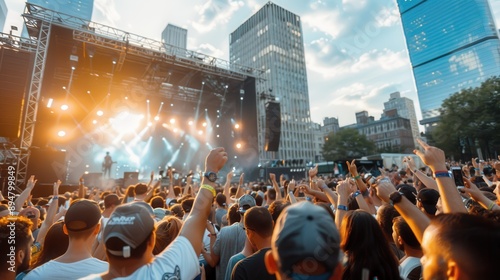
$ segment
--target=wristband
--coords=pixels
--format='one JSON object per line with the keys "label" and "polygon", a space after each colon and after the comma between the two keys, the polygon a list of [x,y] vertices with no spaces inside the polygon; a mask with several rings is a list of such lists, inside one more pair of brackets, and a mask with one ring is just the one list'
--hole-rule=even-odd
{"label": "wristband", "polygon": [[436,171],[435,170],[434,175],[436,178],[445,177],[451,178],[451,174],[447,171]]}
{"label": "wristband", "polygon": [[344,205],[338,205],[337,208],[339,210],[348,211],[348,207]]}
{"label": "wristband", "polygon": [[352,194],[352,197],[355,198],[361,194],[362,193],[358,190]]}
{"label": "wristband", "polygon": [[359,175],[354,176],[354,179],[357,180],[361,178],[362,177],[358,174]]}
{"label": "wristband", "polygon": [[368,189],[364,189],[366,190],[360,193],[364,196],[362,197],[368,197],[370,193]]}
{"label": "wristband", "polygon": [[474,168],[474,170],[479,171],[477,170],[481,170],[478,168]]}
{"label": "wristband", "polygon": [[212,186],[205,184],[204,183],[201,187],[201,189],[206,189],[210,191],[212,194],[214,198],[216,196],[216,192],[214,188]]}
{"label": "wristband", "polygon": [[488,209],[490,212],[493,208],[495,204],[496,203],[492,201],[488,207]]}

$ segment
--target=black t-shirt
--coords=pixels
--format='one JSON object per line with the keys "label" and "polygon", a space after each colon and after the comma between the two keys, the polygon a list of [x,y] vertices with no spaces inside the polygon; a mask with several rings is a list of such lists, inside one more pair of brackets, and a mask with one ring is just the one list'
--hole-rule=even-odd
{"label": "black t-shirt", "polygon": [[265,248],[258,251],[252,255],[238,262],[235,266],[232,272],[232,280],[248,279],[270,280],[274,280],[277,278],[273,275],[268,274],[265,264],[264,260],[266,252],[270,250],[270,248]]}

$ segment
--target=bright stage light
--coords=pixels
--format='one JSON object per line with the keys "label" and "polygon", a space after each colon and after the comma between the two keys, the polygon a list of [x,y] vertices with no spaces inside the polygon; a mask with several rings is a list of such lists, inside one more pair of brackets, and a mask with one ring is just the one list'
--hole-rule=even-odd
{"label": "bright stage light", "polygon": [[97,120],[93,120],[92,122],[93,124],[97,124]]}
{"label": "bright stage light", "polygon": [[103,114],[104,114],[102,110],[99,110],[95,113],[99,116],[103,116]]}
{"label": "bright stage light", "polygon": [[65,111],[68,110],[69,106],[65,104],[61,105],[60,109],[61,107],[61,110]]}
{"label": "bright stage light", "polygon": [[150,127],[153,125],[152,122],[148,122],[147,126],[148,125]]}
{"label": "bright stage light", "polygon": [[219,124],[217,124],[216,127],[219,128]]}
{"label": "bright stage light", "polygon": [[221,137],[219,136],[221,135],[216,135],[217,138]]}
{"label": "bright stage light", "polygon": [[235,125],[235,129],[239,129],[240,127],[240,126],[237,122]]}
{"label": "bright stage light", "polygon": [[51,108],[54,100],[51,98],[50,97],[47,103],[47,108]]}
{"label": "bright stage light", "polygon": [[130,114],[127,112],[121,112],[114,118],[109,120],[113,129],[117,132],[121,134],[133,133],[139,127],[141,119],[139,115]]}
{"label": "bright stage light", "polygon": [[202,124],[203,127],[206,127],[207,125],[206,121],[205,123],[204,121]]}
{"label": "bright stage light", "polygon": [[178,131],[177,127],[176,129],[175,127],[173,130],[174,133],[177,133]]}
{"label": "bright stage light", "polygon": [[193,121],[191,119],[188,123],[188,125],[191,125],[189,126],[193,125]]}
{"label": "bright stage light", "polygon": [[241,143],[237,143],[236,146],[237,149],[239,149],[243,146],[242,145]]}
{"label": "bright stage light", "polygon": [[175,123],[175,119],[173,118],[170,119],[170,124],[174,124]]}
{"label": "bright stage light", "polygon": [[156,121],[158,121],[160,119],[159,116],[155,116],[154,119]]}
{"label": "bright stage light", "polygon": [[60,137],[64,137],[66,134],[67,133],[63,130],[59,130],[61,131],[58,131],[57,135]]}
{"label": "bright stage light", "polygon": [[201,131],[200,129],[198,132],[199,135],[202,135],[203,133],[202,129]]}

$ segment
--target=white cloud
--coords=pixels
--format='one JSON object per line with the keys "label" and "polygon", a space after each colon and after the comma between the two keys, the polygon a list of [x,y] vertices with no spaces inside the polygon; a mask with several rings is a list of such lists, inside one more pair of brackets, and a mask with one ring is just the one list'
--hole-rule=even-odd
{"label": "white cloud", "polygon": [[[325,55],[324,53],[313,52],[306,49],[307,65],[309,70],[321,75],[326,78],[339,78],[353,75],[358,75],[363,72],[378,71],[384,70],[389,72],[407,66],[409,61],[405,50],[395,51],[389,49],[377,50],[375,49],[365,53],[354,59],[347,54],[337,49],[334,54]],[[324,51],[329,48],[323,47]],[[339,54],[344,54],[344,56],[340,56]]]}
{"label": "white cloud", "polygon": [[244,2],[240,1],[230,1],[214,0],[210,0],[202,5],[197,5],[193,8],[198,11],[199,19],[191,22],[191,26],[197,31],[201,33],[205,33],[213,30],[222,24],[223,25],[227,24],[231,19],[234,13],[244,6]]}
{"label": "white cloud", "polygon": [[[102,24],[112,26],[116,26],[118,21],[121,19],[120,13],[119,13],[114,0],[94,0],[94,7],[93,18],[97,18],[97,20],[93,20]],[[96,10],[99,14],[95,14]]]}
{"label": "white cloud", "polygon": [[196,50],[198,52],[212,56],[216,58],[219,58],[223,57],[224,53],[224,51],[216,48],[216,47],[208,43],[204,43],[200,45]]}
{"label": "white cloud", "polygon": [[393,7],[389,8],[390,7],[384,7],[376,17],[376,21],[379,27],[388,27],[400,24],[400,16],[397,7]]}

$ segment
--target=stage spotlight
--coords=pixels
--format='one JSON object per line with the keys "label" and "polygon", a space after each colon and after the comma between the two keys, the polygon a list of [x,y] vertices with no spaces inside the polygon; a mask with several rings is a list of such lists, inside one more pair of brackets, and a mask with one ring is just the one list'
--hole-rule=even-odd
{"label": "stage spotlight", "polygon": [[101,110],[99,110],[95,113],[99,116],[103,116],[103,111]]}
{"label": "stage spotlight", "polygon": [[125,100],[128,100],[128,98],[129,97],[125,96]]}
{"label": "stage spotlight", "polygon": [[206,121],[205,123],[204,121],[202,124],[203,127],[206,127],[207,125]]}
{"label": "stage spotlight", "polygon": [[237,122],[235,125],[235,129],[239,129],[240,127],[240,126]]}
{"label": "stage spotlight", "polygon": [[177,133],[178,131],[177,127],[176,129],[175,127],[173,130],[174,133]]}
{"label": "stage spotlight", "polygon": [[156,121],[160,120],[159,119],[159,116],[155,116],[154,119]]}
{"label": "stage spotlight", "polygon": [[153,125],[152,122],[148,122],[147,126],[148,125],[150,127]]}
{"label": "stage spotlight", "polygon": [[216,127],[219,128],[219,124],[217,124]]}
{"label": "stage spotlight", "polygon": [[237,149],[241,149],[242,145],[241,143],[237,143],[236,146]]}
{"label": "stage spotlight", "polygon": [[51,98],[50,97],[47,103],[47,108],[51,108],[54,100]]}
{"label": "stage spotlight", "polygon": [[109,120],[113,129],[117,132],[121,134],[133,133],[139,127],[140,123],[140,116],[132,114],[130,114],[127,112],[121,112],[114,118]]}
{"label": "stage spotlight", "polygon": [[219,136],[221,135],[216,135],[217,138],[221,137]]}
{"label": "stage spotlight", "polygon": [[188,123],[188,125],[191,125],[189,126],[193,125],[193,121],[191,119]]}
{"label": "stage spotlight", "polygon": [[93,124],[97,124],[97,120],[93,120],[92,122]]}
{"label": "stage spotlight", "polygon": [[66,134],[67,133],[63,130],[61,130],[56,134],[60,137],[64,137]]}
{"label": "stage spotlight", "polygon": [[174,124],[175,123],[175,119],[173,118],[170,119],[170,124]]}
{"label": "stage spotlight", "polygon": [[148,99],[147,102],[148,103],[151,101]]}
{"label": "stage spotlight", "polygon": [[69,106],[65,104],[61,105],[60,109],[61,107],[61,110],[65,111],[68,110]]}
{"label": "stage spotlight", "polygon": [[203,133],[202,129],[201,131],[200,129],[198,132],[199,135],[202,135]]}

